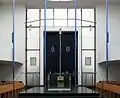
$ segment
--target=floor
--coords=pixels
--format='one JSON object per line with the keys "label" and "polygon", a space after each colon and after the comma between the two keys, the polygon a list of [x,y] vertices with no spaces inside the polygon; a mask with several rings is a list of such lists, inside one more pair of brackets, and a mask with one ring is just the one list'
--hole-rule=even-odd
{"label": "floor", "polygon": [[52,98],[57,98],[55,97],[60,98],[62,97],[63,98],[100,98],[100,97],[99,93],[85,87],[78,87],[75,89],[74,89],[71,91],[66,92],[62,91],[58,91],[54,92],[46,91],[44,87],[36,87],[32,88],[20,93],[18,97],[19,98],[49,98],[47,97]]}

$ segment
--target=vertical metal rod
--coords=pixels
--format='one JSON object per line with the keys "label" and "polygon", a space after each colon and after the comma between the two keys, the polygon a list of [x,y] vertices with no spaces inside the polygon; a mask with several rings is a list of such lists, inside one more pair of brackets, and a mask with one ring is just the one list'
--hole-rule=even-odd
{"label": "vertical metal rod", "polygon": [[12,18],[13,26],[12,30],[13,28],[12,35],[12,65],[13,69],[12,67],[13,71],[13,97],[15,97],[15,93],[14,90],[15,86],[14,82],[15,74],[15,40],[14,42],[15,38],[14,39],[15,31],[15,0],[12,0]]}
{"label": "vertical metal rod", "polygon": [[68,26],[68,8],[67,10],[67,28]]}
{"label": "vertical metal rod", "polygon": [[87,74],[85,72],[85,84],[87,87]]}
{"label": "vertical metal rod", "polygon": [[82,73],[83,75],[82,63],[82,8],[81,10],[81,86],[83,83],[83,76]]}
{"label": "vertical metal rod", "polygon": [[95,25],[94,32],[94,50],[95,48],[94,53],[94,87],[96,84],[96,9],[94,9],[94,27]]}
{"label": "vertical metal rod", "polygon": [[27,8],[26,10],[26,19],[25,30],[26,28],[25,37],[25,83],[27,88]]}
{"label": "vertical metal rod", "polygon": [[74,0],[74,4],[75,14],[75,87],[76,85],[76,75],[77,77],[76,71],[76,67],[77,69],[76,65],[77,61],[76,63],[77,56],[76,58],[77,54],[77,39],[76,34],[77,36],[76,32],[77,34],[77,20],[76,22],[77,16],[77,10],[76,12],[77,6],[77,2],[78,1]]}
{"label": "vertical metal rod", "polygon": [[44,0],[44,65],[45,73],[44,71],[45,83],[45,87],[46,85],[46,80],[47,82],[46,77],[46,12],[47,4],[47,0]]}
{"label": "vertical metal rod", "polygon": [[59,62],[59,71],[61,77],[61,54],[62,52],[61,47],[62,43],[61,42],[62,32],[60,27],[59,34],[60,47],[59,50],[60,48],[59,53],[59,57],[60,55]]}
{"label": "vertical metal rod", "polygon": [[108,81],[108,53],[109,49],[108,51],[109,46],[108,48],[109,38],[108,25],[108,0],[106,0],[106,81]]}
{"label": "vertical metal rod", "polygon": [[[40,65],[40,50],[41,52],[40,45],[41,47],[40,41],[41,43],[40,39],[41,29],[39,27],[39,87],[40,85],[40,68],[41,70]],[[39,20],[39,26],[41,26],[41,17],[40,19],[41,15],[41,10],[39,8],[39,18],[40,22]]]}
{"label": "vertical metal rod", "polygon": [[32,79],[33,85],[34,87],[34,74],[32,74]]}
{"label": "vertical metal rod", "polygon": [[55,18],[54,15],[55,17],[54,12],[55,12],[53,8],[53,28],[54,26],[54,22]]}
{"label": "vertical metal rod", "polygon": [[93,75],[95,74],[92,74],[92,92],[94,87],[93,78],[94,78]]}

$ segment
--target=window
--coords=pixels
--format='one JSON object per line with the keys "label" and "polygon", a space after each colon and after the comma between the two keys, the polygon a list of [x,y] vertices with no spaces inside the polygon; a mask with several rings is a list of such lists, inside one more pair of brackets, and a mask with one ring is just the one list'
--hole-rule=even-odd
{"label": "window", "polygon": [[36,66],[36,57],[30,57],[30,66]]}
{"label": "window", "polygon": [[[90,71],[88,72],[94,72],[94,70],[95,66],[94,68],[95,60],[95,56],[94,55],[95,51],[83,50],[82,51],[82,66],[84,66],[83,70],[84,72],[88,71],[86,72]],[[88,69],[89,67],[89,71]]]}
{"label": "window", "polygon": [[67,9],[54,9],[54,19],[66,19],[67,21]]}
{"label": "window", "polygon": [[[53,19],[53,9],[46,9],[46,19]],[[41,19],[44,19],[44,9],[41,9]]]}
{"label": "window", "polygon": [[75,20],[68,20],[68,26],[75,26]]}
{"label": "window", "polygon": [[27,48],[30,49],[39,49],[39,28],[33,28],[29,29],[28,27],[27,32]]}
{"label": "window", "polygon": [[68,9],[68,19],[75,19],[75,10],[73,9]]}
{"label": "window", "polygon": [[[46,26],[53,26],[53,20],[46,20]],[[44,20],[41,20],[41,26],[44,26]]]}
{"label": "window", "polygon": [[91,57],[85,57],[85,65],[87,66],[91,66]]}
{"label": "window", "polygon": [[[46,20],[47,18],[46,22],[46,26],[75,26],[75,9],[46,9]],[[82,26],[88,27],[90,26],[94,26],[95,22],[94,24],[94,9],[76,9],[76,13],[77,17],[76,15],[77,21],[76,19],[77,25],[77,26],[81,26],[81,18],[82,20]],[[42,18],[41,22],[41,26],[44,26],[44,21],[43,23],[44,17],[44,9],[41,9],[41,20]],[[81,14],[82,15],[82,19],[81,16]],[[82,11],[82,14],[81,13]]]}
{"label": "window", "polygon": [[72,0],[47,0],[50,1],[74,1]]}
{"label": "window", "polygon": [[28,22],[27,26],[31,26],[29,25],[35,26],[39,26],[39,9],[28,9],[28,10],[27,14],[28,14],[27,17],[28,15],[28,19],[27,22]]}
{"label": "window", "polygon": [[77,9],[77,19],[81,19],[81,9]]}
{"label": "window", "polygon": [[82,48],[85,49],[94,49],[94,28],[82,28]]}
{"label": "window", "polygon": [[82,12],[82,18],[83,22],[82,20],[83,24],[82,22],[83,26],[91,26],[89,25],[94,26],[94,9],[83,9]]}
{"label": "window", "polygon": [[54,20],[54,26],[67,26],[67,20]]}

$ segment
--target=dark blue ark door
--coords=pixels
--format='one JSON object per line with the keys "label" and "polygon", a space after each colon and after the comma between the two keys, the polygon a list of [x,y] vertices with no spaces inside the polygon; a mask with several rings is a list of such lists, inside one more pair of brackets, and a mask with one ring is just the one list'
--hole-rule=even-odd
{"label": "dark blue ark door", "polygon": [[45,82],[46,87],[48,83],[47,78],[48,80],[48,73],[51,73],[49,72],[54,73],[59,73],[59,32],[57,31],[47,31],[46,34],[46,66],[45,73],[46,77],[45,75],[46,83]]}
{"label": "dark blue ark door", "polygon": [[71,81],[72,79],[71,83],[72,81],[72,86],[75,86],[75,78],[77,82],[77,75],[75,75],[75,71],[76,71],[76,73],[78,68],[75,69],[75,55],[76,57],[76,66],[78,66],[77,63],[78,65],[77,60],[77,56],[78,58],[77,53],[78,53],[76,48],[76,56],[75,53],[75,32],[73,31],[62,31],[62,61],[61,59],[62,63],[61,61],[62,65],[61,63],[62,67],[62,72],[67,72],[72,73],[72,77]]}
{"label": "dark blue ark door", "polygon": [[47,65],[46,68],[46,72],[48,73],[52,72],[50,73],[58,73],[59,71],[59,32],[55,32],[54,31],[50,32],[47,32],[47,54],[46,52],[47,56],[46,55],[47,59],[46,62],[47,60],[46,65]]}
{"label": "dark blue ark door", "polygon": [[[75,78],[77,82],[77,74],[75,76],[75,72],[77,73],[78,71],[78,67],[77,67],[78,62],[77,58],[78,60],[78,54],[77,56],[78,52],[76,47],[76,56],[75,53],[75,32],[73,31],[62,31],[61,40],[61,72],[64,73],[68,72],[72,74],[72,85],[75,86]],[[44,71],[45,73],[45,77],[46,81],[45,85],[47,85],[47,79],[48,73],[59,73],[60,71],[60,61],[59,63],[60,59],[60,38],[59,31],[47,31],[46,34],[46,44],[47,42],[46,47],[46,67]],[[76,70],[75,67],[75,55],[76,57]]]}

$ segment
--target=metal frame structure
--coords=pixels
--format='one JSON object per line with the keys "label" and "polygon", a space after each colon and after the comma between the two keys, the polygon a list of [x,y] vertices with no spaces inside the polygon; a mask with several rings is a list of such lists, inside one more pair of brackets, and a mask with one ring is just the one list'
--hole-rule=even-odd
{"label": "metal frame structure", "polygon": [[82,69],[82,8],[81,10],[81,84],[83,84],[83,80],[82,71],[83,67]]}
{"label": "metal frame structure", "polygon": [[[15,40],[14,42],[15,38],[14,36],[15,32],[15,0],[12,0],[12,12],[13,18],[12,16],[13,21],[13,25],[12,28],[13,26],[12,30],[13,28],[12,35],[12,58],[13,72],[13,80],[14,82],[15,75],[15,67],[14,69],[15,63]],[[108,51],[109,37],[108,26],[109,28],[108,21],[108,0],[106,0],[106,79],[108,82],[108,63],[109,57],[108,59],[109,55],[108,57]],[[45,11],[44,18],[45,16],[44,25],[45,23],[44,29],[45,33],[44,37],[46,38],[46,8],[47,8],[46,4],[46,0],[44,0],[44,7]],[[45,52],[46,48],[46,44],[44,47],[44,62],[46,66],[46,59],[45,55],[47,54]],[[27,68],[27,53],[25,53],[25,60],[26,68]],[[27,28],[26,30],[26,40],[27,38]],[[25,51],[27,51],[27,46],[26,44],[26,48]],[[27,77],[26,79],[26,86],[27,84]],[[27,17],[26,18],[26,25],[27,23]],[[13,91],[14,89],[14,83],[13,84]],[[76,4],[75,4],[74,8],[75,7],[76,10]],[[44,43],[46,43],[46,40],[44,40]],[[95,49],[96,47],[96,41],[95,43]],[[96,29],[95,31],[95,36],[96,34]],[[96,58],[96,53],[94,54],[95,56]],[[76,2],[76,0],[73,2],[76,3]],[[25,68],[26,72],[27,72],[27,69],[26,70]],[[25,76],[27,76],[27,73],[26,74]],[[96,81],[96,80],[97,79],[93,80]],[[76,27],[76,22],[75,24]],[[27,14],[25,15],[27,16]],[[76,21],[76,19],[74,20]],[[27,40],[26,43],[27,44]],[[96,61],[96,59],[94,60]],[[96,62],[95,63],[96,66]],[[95,19],[96,21],[96,18]],[[75,30],[76,32],[76,29]]]}
{"label": "metal frame structure", "polygon": [[[15,32],[15,0],[12,0],[12,17],[13,21],[12,28],[12,60],[13,74],[13,80],[14,82],[15,75],[15,67],[14,69],[15,65],[15,36],[14,38]],[[108,26],[109,28],[108,19],[108,0],[106,0],[106,79],[108,82],[108,63],[109,57],[108,59],[109,55],[108,57],[108,51],[109,37]],[[44,14],[45,19],[44,23],[45,23],[44,29],[45,33],[44,37],[46,38],[46,8],[47,8],[46,4],[46,0],[44,0],[44,3],[45,15]],[[46,66],[46,59],[45,57],[46,53],[45,52],[46,48],[46,44],[44,47],[44,59],[45,61],[44,62]],[[25,63],[27,67],[27,58],[25,61],[26,63]],[[14,90],[14,83],[13,84],[13,92]],[[76,0],[74,0],[75,4],[76,4]],[[27,38],[27,32],[26,34],[26,40]],[[73,7],[75,7],[76,10],[76,5]],[[27,56],[27,52],[25,55]],[[46,43],[45,39],[44,42]],[[27,22],[27,17],[26,20]],[[76,22],[76,19],[75,20]],[[96,54],[95,55],[96,57]],[[26,70],[27,72],[27,69]],[[27,82],[27,79],[26,80]]]}
{"label": "metal frame structure", "polygon": [[[28,22],[27,23],[28,15],[27,15],[28,10],[26,9],[26,34],[25,34],[25,82],[27,87],[28,86],[28,80],[27,77],[28,77],[28,70],[27,70],[27,65],[29,64],[27,62],[28,62],[28,56],[27,55],[28,55],[28,50],[29,52],[39,52],[39,60],[38,61],[39,62],[39,72],[37,72],[37,73],[39,73],[39,85],[38,86],[40,86],[40,32],[39,32],[39,49],[28,49],[27,44],[29,42],[27,40],[28,40],[28,37],[27,37],[28,36],[28,33],[27,30],[29,27],[27,25]],[[32,27],[33,28],[33,27]],[[37,28],[37,27],[36,27]],[[40,28],[39,29],[40,29]],[[36,72],[35,72],[36,73]]]}
{"label": "metal frame structure", "polygon": [[26,28],[25,36],[25,40],[26,38],[25,43],[25,82],[26,84],[25,85],[27,86],[27,8],[26,11],[26,21],[25,28],[26,26],[25,30]]}
{"label": "metal frame structure", "polygon": [[[108,82],[108,59],[109,61],[108,56],[109,58],[108,53],[108,49],[109,37],[108,26],[109,28],[108,21],[108,0],[106,0],[106,79]],[[12,39],[12,54],[13,68],[13,82],[14,80],[14,76],[15,78],[14,73],[14,69],[15,55],[15,45],[14,41],[15,27],[15,18],[14,20],[15,14],[15,0],[12,0],[13,10],[12,15],[13,13],[13,26]],[[45,4],[45,9],[46,7],[46,0],[44,0]],[[45,18],[45,22],[46,24],[46,20]],[[25,61],[27,62],[27,60]],[[27,67],[27,63],[26,64]],[[46,14],[45,15],[46,17]],[[45,26],[45,28],[46,28],[46,27]],[[96,57],[96,54],[95,55]],[[95,61],[96,61],[96,60],[95,59]]]}
{"label": "metal frame structure", "polygon": [[[96,9],[94,9],[94,26],[91,27],[88,27],[88,28],[94,28],[94,49],[83,49],[82,46],[84,44],[82,43],[82,34],[83,34],[82,29],[83,27],[82,27],[82,10],[81,10],[81,86],[85,86],[83,85],[83,75],[84,75],[84,72],[86,76],[87,73],[88,73],[89,76],[89,73],[91,74],[91,73],[94,74],[92,75],[92,86],[95,86],[96,85]],[[83,59],[83,51],[93,51],[94,52],[94,72],[85,72],[83,71],[83,62],[82,62],[82,59]],[[94,75],[94,78],[93,78],[93,75]],[[93,80],[94,79],[94,80]],[[87,86],[87,85],[86,85]]]}
{"label": "metal frame structure", "polygon": [[108,67],[109,55],[109,30],[108,32],[109,28],[109,23],[108,16],[109,12],[107,11],[109,11],[108,6],[108,0],[106,0],[106,81],[108,81],[108,69],[109,65]]}
{"label": "metal frame structure", "polygon": [[94,53],[94,85],[96,85],[96,63],[97,65],[96,58],[96,8],[94,11],[94,27],[95,25],[94,36],[95,36],[94,39],[95,37],[94,42],[94,50],[95,48]]}
{"label": "metal frame structure", "polygon": [[[45,71],[46,67],[46,44],[47,46],[46,41],[46,14],[47,4],[47,0],[44,0],[44,35],[43,33],[44,37],[43,40],[44,38],[44,65],[43,63],[44,69],[44,78],[45,76],[46,77],[46,69]],[[45,89],[46,88],[48,87],[45,85],[47,83],[46,80],[47,82],[46,78],[45,78],[44,82]]]}
{"label": "metal frame structure", "polygon": [[78,1],[74,0],[74,4],[75,16],[75,21],[74,19],[75,23],[75,87],[77,84],[77,78],[76,77],[78,72],[76,72],[77,70],[76,71],[77,65],[77,56],[76,58],[77,54],[77,46],[78,48],[77,41],[77,33],[76,35],[77,31],[77,20],[76,22],[77,16],[77,2]]}
{"label": "metal frame structure", "polygon": [[15,86],[14,82],[15,74],[15,36],[14,38],[15,32],[15,0],[12,0],[12,18],[13,22],[12,31],[13,29],[12,34],[12,60],[13,74],[13,98],[15,97]]}
{"label": "metal frame structure", "polygon": [[[46,50],[46,12],[47,6],[47,2],[48,1],[44,0],[44,68],[46,65],[46,52],[45,54]],[[76,62],[77,64],[76,59],[76,50],[77,44],[76,40],[77,42],[76,37],[77,27],[77,23],[76,18],[77,20],[77,15],[76,11],[77,7],[76,0],[73,1],[74,3],[75,17],[74,21],[75,19],[75,27],[74,25],[75,29],[75,70],[76,68]],[[95,49],[92,50],[95,52],[96,52],[96,36],[95,36],[94,47]],[[95,69],[96,67],[96,53],[94,53],[94,57],[95,55],[94,60],[95,64],[94,62]],[[83,73],[82,68],[81,69],[81,76],[82,74],[81,80],[81,84],[83,80]],[[82,46],[82,28],[81,30],[81,46]],[[82,51],[83,51],[82,47],[81,48],[81,60],[82,58]],[[94,78],[96,78],[96,69],[93,71],[95,71],[94,75],[95,77]],[[82,67],[82,59],[81,61],[81,67]],[[76,82],[76,78],[75,81],[75,85],[77,85]],[[94,80],[95,84],[96,82],[95,83],[96,79],[94,79]],[[82,18],[81,20],[81,25],[82,23]],[[85,49],[86,51],[88,50],[86,49]],[[74,73],[77,74],[77,72]],[[97,34],[93,34],[95,35],[96,35]],[[82,13],[82,10],[81,11]]]}
{"label": "metal frame structure", "polygon": [[[94,64],[94,68],[96,68],[96,11],[94,8],[94,23],[93,21],[94,25],[94,26],[89,27],[91,26],[82,26],[82,21],[85,21],[83,20],[82,19],[82,10],[84,9],[79,10],[81,11],[81,19],[77,19],[76,17],[76,20],[80,20],[81,22],[81,26],[77,26],[77,28],[81,27],[81,57],[82,55],[82,51],[94,51],[94,62],[95,60]],[[94,28],[95,29],[94,34],[95,37],[94,42],[94,49],[82,49],[82,28]],[[26,11],[26,44],[25,48],[26,46],[25,52],[26,50],[26,58],[25,62],[26,66],[26,71],[25,69],[26,75],[25,76],[27,77],[27,51],[40,51],[40,49],[27,49],[27,38],[28,40],[27,35],[27,28],[29,28],[29,26],[27,26],[27,23],[31,23],[27,21],[27,9]],[[95,80],[94,78],[94,84],[96,80],[96,69],[94,69],[94,76]],[[41,26],[33,26],[30,28],[38,28],[41,29],[39,28],[43,26]],[[45,37],[46,37],[45,31],[44,33],[44,43],[46,43]],[[81,68],[81,76],[84,72],[82,70],[82,65]],[[44,52],[44,58],[46,58],[45,55],[47,53]],[[30,22],[41,21],[39,20],[34,20],[36,21],[32,21]],[[53,26],[47,26],[48,27],[53,27],[54,26],[55,28],[56,26],[53,25]],[[41,20],[46,20],[46,21],[50,19],[43,19]],[[44,51],[45,51],[46,47],[45,45],[44,47]],[[46,62],[45,63],[46,59],[44,59],[44,60],[44,65]],[[82,57],[81,59],[81,66],[82,64]],[[27,78],[26,79],[26,86],[27,84]],[[67,18],[67,21],[70,20],[70,19]],[[83,80],[81,78],[81,84]],[[72,26],[66,26],[69,27],[74,27]],[[53,11],[53,16],[54,14],[54,9]],[[67,8],[67,12],[68,14],[68,10]],[[45,25],[44,28],[46,29]],[[72,20],[74,19],[71,19],[71,21]],[[40,37],[39,40],[40,42]],[[45,76],[45,71],[44,74]],[[40,79],[40,74],[39,77]],[[39,12],[41,12],[40,10]],[[76,23],[75,25],[77,25]],[[68,18],[68,15],[67,16]],[[76,31],[76,28],[75,29]]]}

